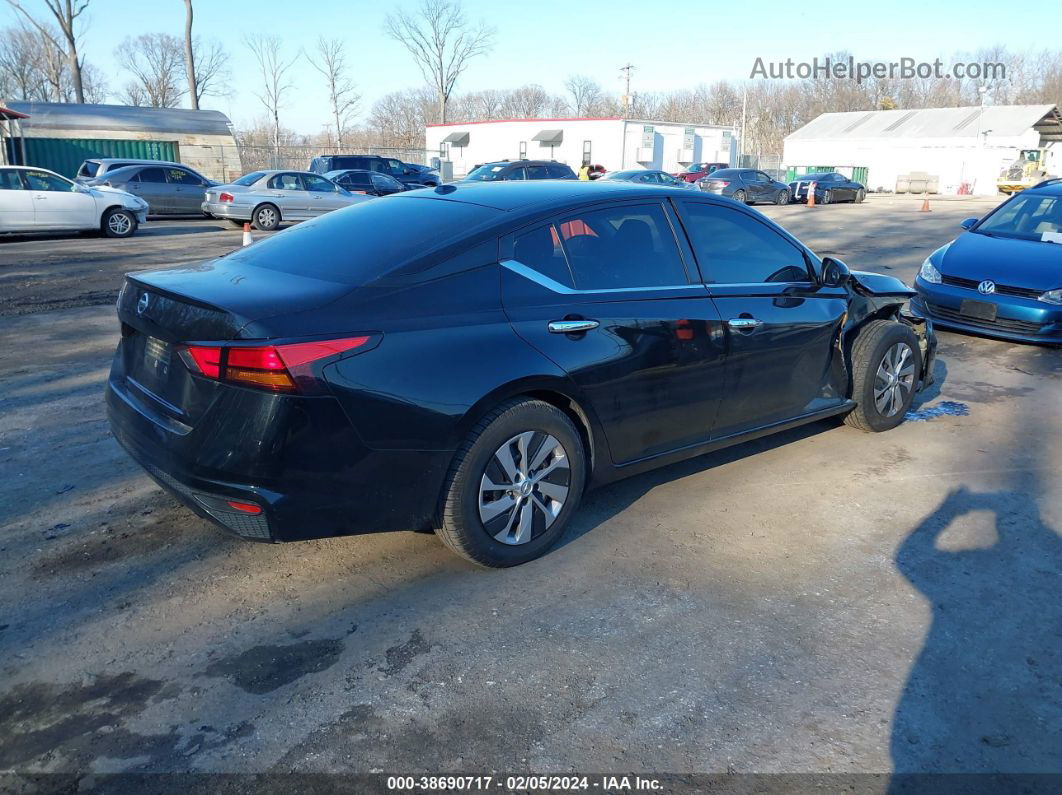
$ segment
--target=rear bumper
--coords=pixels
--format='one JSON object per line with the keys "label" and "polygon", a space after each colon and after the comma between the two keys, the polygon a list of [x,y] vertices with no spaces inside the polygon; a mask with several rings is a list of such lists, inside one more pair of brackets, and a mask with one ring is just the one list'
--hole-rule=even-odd
{"label": "rear bumper", "polygon": [[216,218],[247,221],[251,220],[251,208],[238,206],[231,203],[219,203],[203,202],[201,208],[203,212]]}
{"label": "rear bumper", "polygon": [[[200,516],[243,538],[260,541],[287,541],[397,530],[420,530],[430,528],[452,453],[440,452],[373,450],[363,444],[335,398],[280,396],[237,387],[222,390],[192,426],[172,420],[123,374],[120,353],[116,356],[105,394],[111,432],[122,447],[164,489]],[[228,507],[228,499],[260,505],[262,513],[253,515]]]}
{"label": "rear bumper", "polygon": [[[911,310],[931,319],[936,326],[1015,341],[1045,344],[1062,345],[1062,306],[1055,306],[1031,299],[1007,296],[986,297],[972,290],[954,286],[928,283],[917,277],[914,286],[918,295],[911,300]],[[992,303],[997,306],[997,317],[993,322],[962,316],[961,311],[962,301],[967,299]]]}

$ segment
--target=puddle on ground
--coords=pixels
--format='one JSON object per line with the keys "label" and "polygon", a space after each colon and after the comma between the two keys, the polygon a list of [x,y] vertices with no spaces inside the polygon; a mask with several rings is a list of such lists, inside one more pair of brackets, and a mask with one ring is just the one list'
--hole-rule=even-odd
{"label": "puddle on ground", "polygon": [[934,406],[923,408],[916,411],[909,411],[905,416],[905,421],[924,421],[933,419],[944,416],[968,416],[970,412],[967,404],[955,401],[944,401]]}

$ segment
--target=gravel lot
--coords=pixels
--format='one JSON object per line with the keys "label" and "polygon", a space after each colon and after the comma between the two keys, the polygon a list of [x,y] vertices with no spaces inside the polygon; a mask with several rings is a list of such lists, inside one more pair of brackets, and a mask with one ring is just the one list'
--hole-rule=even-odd
{"label": "gravel lot", "polygon": [[[0,770],[93,773],[121,771],[326,772],[652,771],[733,773],[1062,772],[1062,352],[942,332],[935,384],[915,405],[922,410],[950,400],[968,412],[908,423],[887,434],[867,435],[833,422],[816,424],[631,479],[590,494],[562,547],[537,562],[509,571],[478,571],[452,555],[430,534],[391,534],[272,546],[238,541],[198,519],[160,491],[116,446],[104,420],[102,391],[118,330],[112,306],[123,272],[211,257],[239,245],[240,230],[199,219],[151,223],[129,241],[73,237],[0,239]],[[987,211],[985,202],[934,202],[932,213],[918,213],[919,201],[874,197],[863,205],[761,207],[820,253],[911,281],[924,256],[957,233],[959,219]]]}

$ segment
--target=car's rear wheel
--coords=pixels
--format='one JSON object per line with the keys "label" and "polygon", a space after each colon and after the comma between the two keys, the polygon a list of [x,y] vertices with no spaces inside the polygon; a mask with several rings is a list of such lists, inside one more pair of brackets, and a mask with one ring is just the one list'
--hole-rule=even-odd
{"label": "car's rear wheel", "polygon": [[281,217],[279,209],[275,206],[271,204],[264,204],[255,208],[252,217],[255,228],[261,231],[272,231],[278,228],[281,221]]}
{"label": "car's rear wheel", "polygon": [[740,203],[747,203],[746,201],[747,197],[745,191],[741,190],[737,190],[733,195],[734,200]]}
{"label": "car's rear wheel", "polygon": [[901,322],[882,320],[872,322],[862,329],[853,344],[851,358],[853,388],[852,397],[859,405],[844,418],[847,424],[869,432],[878,432],[892,429],[902,422],[913,400],[921,371],[921,357],[917,337],[912,329]]}
{"label": "car's rear wheel", "polygon": [[436,533],[451,550],[471,561],[487,567],[507,567],[521,564],[541,556],[557,543],[579,503],[585,483],[585,453],[582,438],[571,419],[557,408],[540,400],[520,399],[502,405],[478,422],[456,454],[444,489]]}
{"label": "car's rear wheel", "polygon": [[790,202],[790,195],[787,189],[780,190],[776,199],[776,204],[781,205],[788,205]]}
{"label": "car's rear wheel", "polygon": [[128,211],[116,208],[110,208],[104,215],[101,221],[101,229],[106,236],[114,238],[126,238],[135,233],[138,224],[135,216]]}

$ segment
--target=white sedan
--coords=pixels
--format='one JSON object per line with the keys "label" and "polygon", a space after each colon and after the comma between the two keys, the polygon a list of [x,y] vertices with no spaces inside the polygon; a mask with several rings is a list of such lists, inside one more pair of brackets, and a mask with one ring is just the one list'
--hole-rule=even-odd
{"label": "white sedan", "polygon": [[3,165],[0,169],[0,233],[58,231],[99,231],[110,237],[122,238],[132,235],[146,218],[149,203],[129,193],[102,186],[90,188],[73,182],[51,171],[39,168]]}

